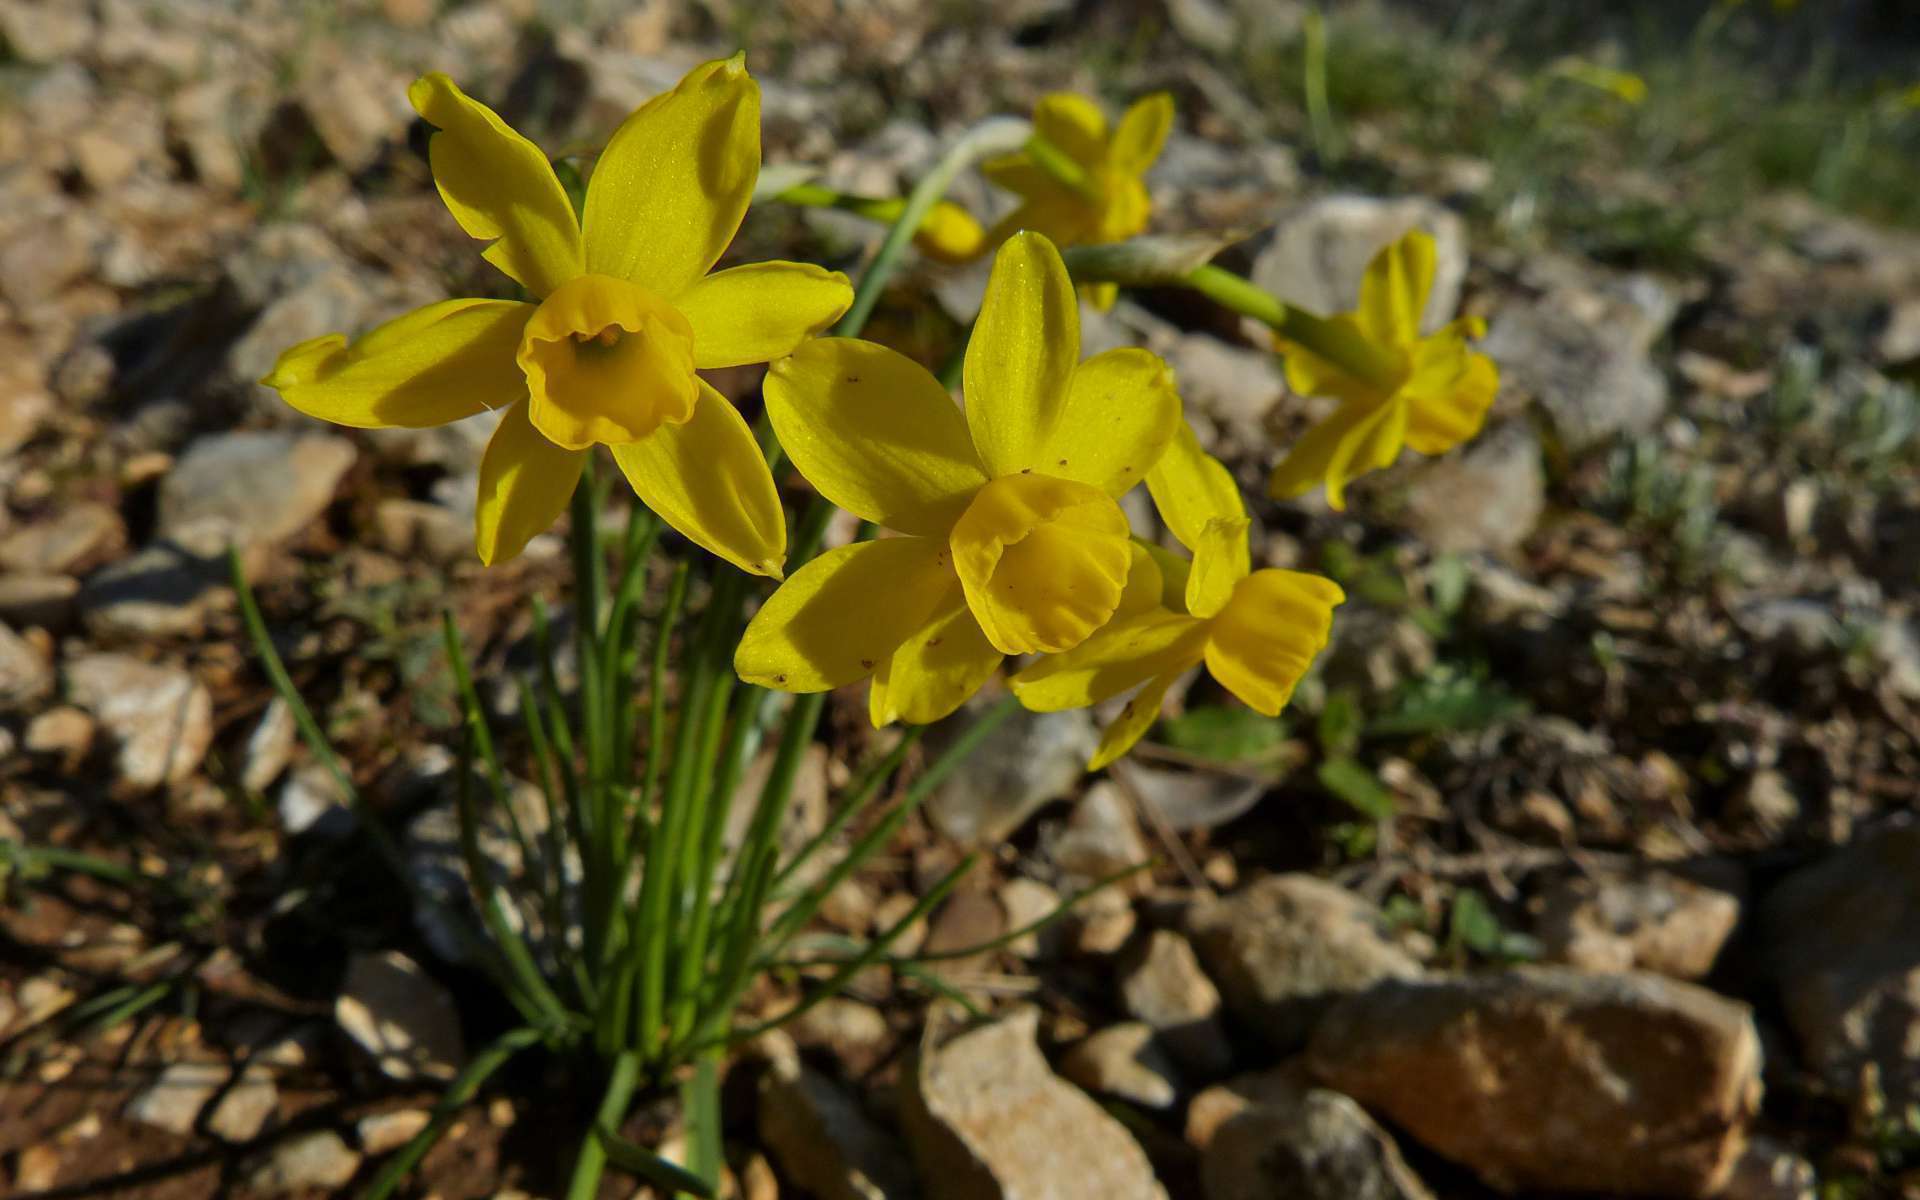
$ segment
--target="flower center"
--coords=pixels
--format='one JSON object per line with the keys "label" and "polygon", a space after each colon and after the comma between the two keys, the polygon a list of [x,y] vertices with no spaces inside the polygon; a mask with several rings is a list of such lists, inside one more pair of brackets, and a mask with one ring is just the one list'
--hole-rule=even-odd
{"label": "flower center", "polygon": [[1131,562],[1130,531],[1119,505],[1103,491],[1082,483],[1032,473],[996,478],[979,490],[949,535],[954,562],[970,607],[990,642],[1004,653],[1057,652],[1072,648],[1111,618],[1119,603]]}
{"label": "flower center", "polygon": [[693,365],[693,331],[683,315],[657,295],[624,280],[598,275],[582,275],[563,284],[547,296],[526,326],[516,359],[527,377],[531,400],[528,415],[534,427],[555,444],[576,450],[598,443],[625,443],[645,438],[662,424],[681,424],[690,418],[699,392]]}

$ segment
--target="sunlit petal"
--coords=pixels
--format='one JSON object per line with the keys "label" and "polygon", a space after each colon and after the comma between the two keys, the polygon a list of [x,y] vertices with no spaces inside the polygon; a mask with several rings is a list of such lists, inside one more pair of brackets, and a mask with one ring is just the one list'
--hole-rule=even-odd
{"label": "sunlit petal", "polygon": [[937,604],[953,589],[953,574],[944,561],[947,548],[937,539],[902,537],[855,543],[829,550],[807,563],[775,591],[750,621],[735,653],[735,670],[747,683],[792,692],[815,692],[849,684],[873,673],[904,641],[926,625]]}
{"label": "sunlit petal", "polygon": [[689,421],[661,426],[644,439],[611,447],[615,459],[642,502],[689,540],[750,573],[779,578],[785,561],[786,523],[771,474],[754,435],[734,406],[702,379],[699,398]]}
{"label": "sunlit petal", "polygon": [[1159,156],[1173,125],[1175,108],[1171,94],[1161,92],[1152,94],[1137,101],[1126,110],[1116,128],[1109,151],[1109,160],[1115,167],[1138,174],[1146,171]]}
{"label": "sunlit petal", "polygon": [[804,476],[827,498],[856,515],[903,532],[944,537],[987,478],[974,450],[964,419],[945,389],[925,369],[899,353],[873,343],[848,338],[823,338],[807,342],[794,354],[773,364],[764,386],[768,412],[783,447]]}
{"label": "sunlit petal", "polygon": [[1093,485],[1117,497],[1139,483],[1162,457],[1180,424],[1180,400],[1171,371],[1158,356],[1140,348],[1121,348],[1105,352],[1078,364],[1071,376],[1065,403],[1059,408],[1052,429],[1044,435],[1035,470]]}
{"label": "sunlit petal", "polygon": [[465,95],[447,75],[435,72],[417,79],[409,88],[409,98],[417,113],[438,130],[429,141],[429,161],[438,191],[456,220],[471,237],[493,242],[482,256],[537,296],[543,296],[583,269],[582,235],[574,209],[543,153],[485,106]]}
{"label": "sunlit petal", "polygon": [[845,275],[809,264],[770,261],[733,268],[705,276],[679,295],[673,303],[693,328],[694,364],[702,370],[771,361],[790,353],[834,323],[852,303],[853,292]]}
{"label": "sunlit petal", "polygon": [[1193,617],[1158,609],[1113,622],[1068,651],[1043,657],[1013,676],[1009,685],[1024,706],[1035,711],[1058,711],[1102,702],[1155,675],[1178,672],[1201,661],[1207,637],[1207,623]]}
{"label": "sunlit petal", "polygon": [[1370,338],[1393,347],[1411,347],[1420,334],[1420,324],[1435,273],[1437,256],[1436,240],[1424,230],[1414,229],[1375,253],[1362,278],[1357,323]]}
{"label": "sunlit petal", "polygon": [[1344,601],[1344,593],[1335,583],[1317,575],[1264,568],[1241,581],[1228,605],[1210,622],[1205,653],[1208,670],[1218,682],[1251,707],[1267,716],[1277,716],[1329,637],[1333,608]]}
{"label": "sunlit petal", "polygon": [[1237,485],[1223,464],[1202,449],[1191,427],[1184,420],[1178,421],[1166,449],[1147,477],[1148,488],[1160,516],[1174,536],[1190,549],[1194,548],[1207,524],[1215,519],[1245,517],[1245,505]]}
{"label": "sunlit petal", "polygon": [[746,71],[744,53],[695,68],[672,90],[653,98],[630,115],[615,132],[590,175],[584,217],[587,270],[633,281],[671,300],[708,272],[731,241],[749,204],[760,166],[760,100],[758,87]]}
{"label": "sunlit petal", "polygon": [[1004,657],[986,639],[956,583],[937,607],[932,617],[881,664],[874,676],[869,706],[871,719],[877,728],[898,720],[923,725],[949,716],[977,692],[992,676]]}
{"label": "sunlit petal", "polygon": [[1185,597],[1187,611],[1197,617],[1212,617],[1226,605],[1240,582],[1248,576],[1250,569],[1248,538],[1249,520],[1241,518],[1218,518],[1208,522],[1193,548],[1194,556]]}
{"label": "sunlit petal", "polygon": [[648,436],[663,425],[687,421],[700,394],[694,367],[692,331],[684,315],[654,294],[623,279],[589,274],[565,282],[544,300],[525,328],[517,359],[531,393],[530,418],[537,429],[558,445],[574,448],[634,441]]}
{"label": "sunlit petal", "polygon": [[1034,131],[1084,167],[1092,168],[1101,164],[1107,153],[1107,122],[1099,107],[1083,95],[1067,92],[1047,94],[1036,103],[1033,119]]}
{"label": "sunlit petal", "polygon": [[1070,648],[1109,620],[1121,600],[1132,559],[1130,534],[1120,506],[1102,491],[1081,483],[1037,474],[1019,474],[997,479],[980,489],[949,535],[954,564],[972,609],[990,641],[1004,653],[1057,652]]}
{"label": "sunlit petal", "polygon": [[527,417],[527,403],[521,402],[506,411],[489,442],[481,462],[476,510],[476,547],[481,560],[488,565],[505,562],[519,555],[529,540],[548,529],[566,508],[587,458],[586,451],[567,450],[553,444],[534,429]]}
{"label": "sunlit petal", "polygon": [[1427,368],[1422,355],[1416,354],[1414,374],[1407,388],[1409,409],[1406,445],[1422,455],[1439,455],[1474,437],[1481,430],[1498,389],[1498,370],[1491,357],[1462,349],[1457,362],[1449,362],[1446,377]]}
{"label": "sunlit petal", "polygon": [[526,395],[525,382],[513,360],[522,330],[535,308],[514,302],[458,299],[432,304],[389,321],[350,343],[338,333],[303,342],[285,351],[261,383],[277,390],[294,409],[323,420],[359,428],[430,427],[511,405]]}
{"label": "sunlit petal", "polygon": [[1120,713],[1102,732],[1101,739],[1086,768],[1091,771],[1102,769],[1121,757],[1137,744],[1159,717],[1166,692],[1178,676],[1177,671],[1154,676],[1124,705]]}
{"label": "sunlit petal", "polygon": [[978,452],[991,474],[1006,475],[1029,469],[1044,469],[1047,442],[1058,425],[1078,358],[1079,336],[1078,304],[1070,278],[1055,246],[1042,235],[1029,232],[1015,234],[998,250],[964,363],[964,392],[967,420]]}

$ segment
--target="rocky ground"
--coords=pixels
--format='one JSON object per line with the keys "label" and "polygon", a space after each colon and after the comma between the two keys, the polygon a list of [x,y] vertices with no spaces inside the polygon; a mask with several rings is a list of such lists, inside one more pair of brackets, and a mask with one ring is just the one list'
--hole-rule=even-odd
{"label": "rocky ground", "polygon": [[[1298,35],[1294,7],[1193,0],[1079,6],[1042,0],[939,15],[909,3],[271,3],[266,0],[0,0],[0,1095],[0,1192],[16,1195],[322,1194],[360,1184],[425,1121],[440,1086],[504,1016],[442,932],[413,920],[251,660],[225,579],[224,546],[240,546],[294,675],[429,887],[458,886],[450,797],[454,712],[435,622],[449,606],[505,706],[529,657],[527,596],[558,596],[557,539],[492,572],[471,558],[471,496],[484,427],[352,435],[307,423],[254,383],[284,346],[448,295],[502,294],[433,195],[404,86],[418,72],[446,69],[550,148],[586,147],[691,64],[748,42],[764,89],[768,160],[819,164],[836,186],[895,195],[959,127],[1061,87],[1121,99],[1169,87],[1182,117],[1153,182],[1160,227],[1257,230],[1223,260],[1299,304],[1343,307],[1371,249],[1415,222],[1440,239],[1436,311],[1485,314],[1504,388],[1486,434],[1450,459],[1402,466],[1358,488],[1352,512],[1261,502],[1263,561],[1333,573],[1349,590],[1330,653],[1282,723],[1251,719],[1198,688],[1131,762],[1087,779],[1090,714],[1018,718],[822,916],[824,931],[859,937],[895,918],[966,848],[993,853],[913,940],[930,953],[995,939],[1113,869],[1156,855],[1163,865],[1000,952],[938,963],[938,984],[880,970],[733,1063],[727,1085],[731,1175],[742,1197],[1479,1197],[1498,1193],[1831,1198],[1920,1196],[1920,399],[1920,239],[1783,191],[1753,190],[1683,237],[1636,206],[1606,230],[1523,218],[1541,197],[1627,191],[1665,213],[1690,203],[1685,172],[1617,174],[1600,158],[1516,190],[1513,159],[1431,144],[1402,113],[1343,120],[1337,156],[1253,50]],[[1168,357],[1201,434],[1251,489],[1316,409],[1288,393],[1259,333],[1188,295],[1150,292],[1087,324],[1088,348],[1140,342]],[[550,1195],[588,1104],[537,1062],[504,1077],[459,1113],[414,1188],[439,1197]],[[869,333],[938,363],[980,292],[979,273],[914,266]],[[754,212],[736,252],[857,267],[879,231],[833,213]],[[803,777],[801,833],[871,741],[861,697],[846,697]],[[651,1146],[677,1137],[671,1105],[643,1106],[626,1131]],[[77,852],[114,869],[66,871]]]}

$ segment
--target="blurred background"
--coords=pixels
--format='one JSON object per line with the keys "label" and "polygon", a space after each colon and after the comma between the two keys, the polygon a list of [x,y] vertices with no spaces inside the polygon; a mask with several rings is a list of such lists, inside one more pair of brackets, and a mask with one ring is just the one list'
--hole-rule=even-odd
{"label": "blurred background", "polygon": [[[1255,499],[1258,562],[1329,573],[1349,592],[1325,660],[1279,721],[1252,716],[1204,682],[1175,703],[1132,761],[1087,778],[1094,718],[1078,712],[1013,721],[822,919],[860,938],[975,844],[993,861],[928,924],[928,950],[991,941],[1086,881],[1152,855],[1159,867],[1038,938],[920,974],[883,973],[791,1030],[807,1074],[737,1066],[728,1091],[730,1158],[743,1195],[958,1195],[901,1140],[903,1062],[927,1036],[929,1003],[1035,1004],[1044,1061],[983,1060],[1071,1139],[1084,1121],[1119,1121],[1147,1153],[1079,1194],[1232,1197],[1546,1194],[1862,1198],[1920,1192],[1920,7],[1907,0],[1291,3],[1286,0],[707,0],[0,0],[0,1194],[177,1196],[350,1191],[424,1121],[442,1080],[504,1020],[447,932],[408,908],[252,662],[226,581],[224,546],[240,546],[293,675],[429,889],[464,887],[452,815],[455,708],[437,621],[451,607],[503,717],[534,658],[528,596],[555,598],[568,569],[552,536],[509,567],[483,572],[471,552],[473,488],[486,425],[359,434],[309,423],[255,383],[285,346],[451,296],[507,295],[434,194],[407,82],[441,69],[551,153],[583,164],[623,116],[699,62],[743,48],[764,92],[764,156],[866,197],[900,196],[964,127],[1067,89],[1106,108],[1166,89],[1179,118],[1153,174],[1154,228],[1244,234],[1218,261],[1321,313],[1350,307],[1368,256],[1414,224],[1439,240],[1435,311],[1485,316],[1503,387],[1485,433],[1445,459],[1405,462],[1353,489],[1350,511],[1263,500],[1265,472],[1325,406],[1290,394],[1263,332],[1187,291],[1147,290],[1084,318],[1084,351],[1141,343],[1174,365],[1193,425]],[[583,1099],[530,1067],[463,1107],[413,1195],[553,1195]],[[937,366],[977,308],[984,268],[912,264],[866,333]],[[845,213],[772,203],[754,208],[731,255],[859,267],[884,230]],[[801,841],[878,739],[858,693],[838,697],[791,831]],[[1487,1005],[1518,1016],[1471,1047],[1432,1021]],[[851,1192],[844,1118],[894,1185]],[[1012,206],[972,175],[952,195],[986,221]],[[671,1145],[671,1109],[651,1108],[628,1133]],[[1052,1069],[1102,1100],[1058,1111]],[[753,411],[760,367],[715,379]],[[1434,988],[1408,1005],[1384,980]]]}

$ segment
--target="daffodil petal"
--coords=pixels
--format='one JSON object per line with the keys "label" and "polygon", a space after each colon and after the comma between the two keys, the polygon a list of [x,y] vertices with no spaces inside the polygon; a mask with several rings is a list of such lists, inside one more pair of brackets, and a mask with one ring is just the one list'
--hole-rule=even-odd
{"label": "daffodil petal", "polygon": [[485,259],[540,297],[581,272],[584,261],[580,226],[571,203],[543,153],[486,106],[465,95],[447,75],[436,72],[418,78],[409,88],[409,99],[418,114],[438,130],[429,141],[429,162],[440,196],[458,223],[472,237],[493,242],[483,253]]}
{"label": "daffodil petal", "polygon": [[1157,609],[1111,623],[1071,650],[1038,659],[1012,677],[1009,684],[1022,705],[1033,711],[1059,711],[1102,702],[1160,673],[1177,673],[1201,661],[1207,637],[1207,622],[1185,615]]}
{"label": "daffodil petal", "polygon": [[287,349],[261,383],[277,390],[293,408],[322,420],[357,428],[415,428],[435,426],[513,404],[528,393],[514,358],[522,331],[535,306],[507,301],[456,299],[429,305],[384,323],[350,343],[339,333],[310,340]]}
{"label": "daffodil petal", "polygon": [[1375,253],[1362,278],[1357,322],[1370,339],[1393,347],[1410,348],[1420,335],[1420,324],[1436,270],[1437,250],[1435,239],[1423,229],[1413,229]]}
{"label": "daffodil petal", "polygon": [[1110,620],[1122,597],[1132,561],[1130,536],[1125,515],[1115,500],[1090,485],[1045,475],[1025,473],[998,478],[979,490],[949,536],[954,565],[972,610],[992,643],[1004,653],[1057,652],[1070,648]]}
{"label": "daffodil petal", "polygon": [[1004,657],[987,640],[957,586],[951,589],[930,619],[881,664],[874,676],[869,704],[871,721],[879,728],[900,719],[913,724],[925,724],[942,719],[957,710],[991,678]]}
{"label": "daffodil petal", "polygon": [[1120,601],[1110,622],[1122,620],[1161,606],[1164,593],[1164,577],[1158,562],[1149,547],[1135,539],[1130,545],[1131,561]]}
{"label": "daffodil petal", "polygon": [[1088,771],[1097,771],[1109,765],[1130,751],[1158,719],[1167,691],[1177,677],[1177,672],[1154,676],[1124,705],[1120,713],[1102,732],[1100,741],[1087,765]]}
{"label": "daffodil petal", "polygon": [[480,465],[476,518],[476,549],[482,561],[490,566],[517,557],[532,538],[548,529],[566,508],[586,460],[587,452],[560,448],[536,431],[527,416],[528,403],[516,403],[504,414],[488,444]]}
{"label": "daffodil petal", "polygon": [[682,424],[665,424],[641,440],[611,446],[612,454],[641,501],[689,540],[749,573],[780,578],[787,544],[785,519],[771,474],[753,433],[731,403],[702,379],[692,417]]}
{"label": "daffodil petal", "polygon": [[1169,530],[1189,549],[1195,548],[1208,523],[1216,519],[1245,517],[1245,506],[1237,484],[1223,464],[1202,449],[1189,423],[1178,420],[1165,450],[1147,476],[1147,485],[1157,510]]}
{"label": "daffodil petal", "polygon": [[588,183],[584,217],[587,270],[627,279],[672,300],[708,272],[732,240],[750,201],[760,167],[760,99],[758,87],[745,70],[744,54],[695,67],[675,88],[643,104],[620,125],[597,162]]}
{"label": "daffodil petal", "polygon": [[1344,488],[1353,480],[1372,471],[1386,469],[1396,461],[1404,444],[1408,418],[1408,405],[1398,398],[1374,409],[1351,427],[1336,445],[1327,465],[1326,480],[1328,504],[1338,512],[1345,509]]}
{"label": "daffodil petal", "polygon": [[1389,401],[1383,404],[1348,402],[1308,431],[1274,469],[1269,480],[1269,494],[1278,500],[1299,496],[1324,483],[1327,487],[1329,503],[1337,510],[1344,510],[1344,485],[1366,469],[1363,458],[1355,460],[1363,445],[1371,440],[1382,421],[1396,405]]}
{"label": "daffodil petal", "polygon": [[1277,716],[1318,653],[1325,647],[1330,633],[1333,609],[1345,600],[1344,592],[1333,582],[1317,575],[1265,568],[1242,580],[1229,604],[1210,622],[1204,656],[1210,675],[1249,706],[1267,716]]}
{"label": "daffodil petal", "polygon": [[1134,545],[1149,555],[1160,572],[1162,584],[1160,606],[1172,612],[1186,613],[1185,596],[1192,565],[1190,560],[1164,547],[1135,538]]}
{"label": "daffodil petal", "polygon": [[1498,388],[1498,370],[1492,359],[1483,354],[1467,351],[1463,361],[1445,382],[1427,382],[1417,355],[1413,378],[1407,390],[1410,394],[1406,443],[1420,455],[1440,455],[1474,437],[1481,430]]}
{"label": "daffodil petal", "polygon": [[1078,364],[1071,376],[1065,400],[1043,442],[1034,469],[1083,482],[1118,496],[1139,483],[1162,457],[1181,422],[1181,407],[1172,372],[1160,357],[1141,348],[1112,349]]}
{"label": "daffodil petal", "polygon": [[1021,151],[987,160],[981,164],[980,170],[989,182],[1001,188],[1024,196],[1065,189],[1063,185],[1036,163],[1028,153]]}
{"label": "daffodil petal", "polygon": [[700,278],[673,301],[694,330],[694,366],[709,369],[772,361],[788,354],[838,320],[852,303],[853,291],[845,275],[809,264],[773,261],[732,268]]}
{"label": "daffodil petal", "polygon": [[878,344],[843,337],[810,340],[791,356],[774,363],[763,386],[767,409],[783,448],[819,493],[856,515],[902,532],[944,537],[987,479],[968,435],[965,420],[944,388],[920,364]]}
{"label": "daffodil petal", "polygon": [[990,473],[996,476],[1043,468],[1048,440],[1058,425],[1078,359],[1079,335],[1078,304],[1071,281],[1055,246],[1042,235],[1024,231],[1008,239],[998,251],[965,358],[964,387],[967,420],[974,443]]}
{"label": "daffodil petal", "polygon": [[1146,171],[1160,155],[1173,124],[1176,109],[1171,95],[1160,91],[1140,99],[1128,108],[1116,126],[1109,151],[1109,160],[1115,167],[1138,174]]}
{"label": "daffodil petal", "polygon": [[[1276,345],[1283,355],[1283,370],[1289,389],[1298,395],[1336,398],[1346,402],[1379,398],[1383,394],[1381,388],[1356,377],[1337,365],[1301,345],[1276,337]],[[1330,319],[1330,323],[1344,326],[1354,339],[1367,336],[1353,314],[1342,314]]]}
{"label": "daffodil petal", "polygon": [[988,244],[998,246],[1022,231],[1040,234],[1054,242],[1056,246],[1069,246],[1089,241],[1098,216],[1086,202],[1065,189],[1053,184],[1053,190],[1036,192],[1026,197],[1023,203],[998,221],[986,236]]}
{"label": "daffodil petal", "polygon": [[1096,167],[1105,160],[1107,152],[1107,122],[1100,108],[1085,96],[1076,93],[1060,92],[1043,96],[1036,105],[1033,117],[1034,131],[1084,167]]}
{"label": "daffodil petal", "polygon": [[792,692],[816,692],[850,684],[874,672],[911,636],[926,625],[935,608],[953,587],[952,571],[944,564],[945,546],[937,539],[904,537],[854,543],[827,551],[803,566],[772,594],[750,621],[734,654],[735,671],[747,683]]}
{"label": "daffodil petal", "polygon": [[1193,547],[1194,557],[1185,595],[1187,611],[1197,617],[1206,618],[1214,616],[1227,604],[1239,582],[1247,577],[1250,571],[1250,554],[1248,542],[1249,519],[1242,517],[1229,517],[1210,520]]}

